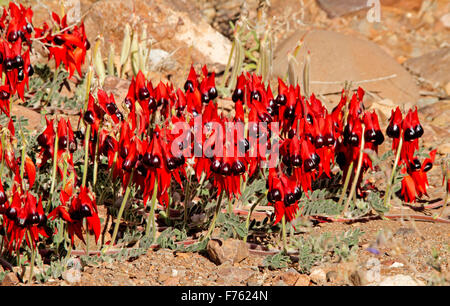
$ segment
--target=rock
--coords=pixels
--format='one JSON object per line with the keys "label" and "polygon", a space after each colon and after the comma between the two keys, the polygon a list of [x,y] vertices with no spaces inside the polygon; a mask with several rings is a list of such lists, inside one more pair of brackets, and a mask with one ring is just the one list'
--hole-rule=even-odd
{"label": "rock", "polygon": [[382,6],[391,7],[395,8],[396,9],[401,9],[407,11],[417,11],[421,8],[422,2],[424,0],[381,0],[380,2]]}
{"label": "rock", "polygon": [[174,269],[172,269],[172,277],[177,277],[178,275],[178,270]]}
{"label": "rock", "polygon": [[444,25],[445,28],[450,29],[450,13],[448,13],[444,15],[440,18],[440,22]]}
{"label": "rock", "polygon": [[113,94],[116,102],[119,106],[121,106],[123,101],[124,101],[128,91],[131,81],[122,79],[114,76],[107,76],[104,81],[103,88],[108,94]]}
{"label": "rock", "polygon": [[411,235],[416,233],[416,230],[414,228],[408,227],[401,227],[393,234],[396,236],[406,236]]}
{"label": "rock", "polygon": [[230,26],[230,21],[235,22],[243,15],[247,13],[243,5],[247,6],[249,1],[239,0],[230,0],[226,1],[214,0],[215,12],[214,18],[212,21],[212,26],[225,36],[231,38],[233,34],[233,30]]}
{"label": "rock", "polygon": [[[396,105],[395,104],[392,100],[388,99],[384,99],[372,103],[372,104],[369,108],[369,110],[378,110],[383,113],[384,117],[389,118],[390,118],[391,114],[391,110],[395,109]],[[382,122],[381,119],[380,122]]]}
{"label": "rock", "polygon": [[383,281],[379,282],[378,285],[381,286],[423,286],[424,284],[423,282],[416,280],[410,276],[406,275],[398,274],[399,275],[389,276],[383,279]]}
{"label": "rock", "polygon": [[433,121],[433,124],[422,123],[423,128],[425,132],[421,139],[423,141],[422,144],[426,147],[438,147],[447,144],[447,140],[448,140],[450,136],[450,132],[449,128],[450,126],[450,122],[441,122],[446,125],[442,126],[436,126]]}
{"label": "rock", "polygon": [[184,253],[178,252],[177,254],[176,252],[176,257],[179,257],[185,259],[190,259],[192,257],[192,253]]}
{"label": "rock", "polygon": [[81,272],[83,268],[82,265],[81,261],[80,259],[76,257],[73,257],[69,259],[67,263],[67,268],[73,269],[77,270]]}
{"label": "rock", "polygon": [[12,272],[8,272],[4,277],[1,283],[0,282],[0,286],[12,286],[16,285],[20,282],[16,274],[17,273]]}
{"label": "rock", "polygon": [[173,55],[166,51],[159,49],[151,49],[149,54],[150,68],[152,70],[175,70],[178,64],[172,57]]}
{"label": "rock", "polygon": [[449,119],[450,115],[450,109],[448,110],[442,110],[442,112],[438,113],[431,123],[432,124],[439,127],[445,128],[449,127],[450,123],[448,119]]}
{"label": "rock", "polygon": [[164,286],[177,286],[179,283],[179,279],[180,281],[179,277],[170,277],[164,281]]}
{"label": "rock", "polygon": [[317,268],[312,268],[309,276],[312,281],[317,284],[320,285],[324,284],[327,280],[326,273],[323,269]]}
{"label": "rock", "polygon": [[300,273],[298,273],[295,269],[291,268],[288,271],[281,273],[280,278],[286,285],[291,286],[295,285],[298,279],[299,279]]}
{"label": "rock", "polygon": [[207,247],[207,251],[210,259],[214,262],[219,265],[225,263],[225,262],[238,263],[240,262],[249,256],[249,251],[247,246],[245,242],[241,240],[233,239],[221,240],[223,239],[211,239],[208,243]]}
{"label": "rock", "polygon": [[405,67],[413,73],[423,78],[434,86],[439,86],[443,87],[447,85],[450,81],[450,47],[446,47],[425,54],[419,57],[412,58],[408,60],[404,63]]}
{"label": "rock", "polygon": [[337,280],[338,278],[338,273],[336,271],[332,270],[328,272],[327,272],[326,276],[327,282],[331,283]]}
{"label": "rock", "polygon": [[362,286],[364,281],[364,276],[360,271],[356,270],[355,270],[350,274],[349,279],[352,285],[357,286]]}
{"label": "rock", "polygon": [[12,106],[11,113],[14,114],[19,117],[21,116],[27,119],[27,123],[28,123],[26,127],[29,131],[35,131],[35,130],[39,132],[42,128],[41,119],[41,114],[27,107],[13,103]]}
{"label": "rock", "polygon": [[367,0],[317,0],[317,2],[322,9],[326,12],[328,17],[331,18],[339,17],[365,9],[369,8]]}
{"label": "rock", "polygon": [[169,278],[176,277],[178,276],[178,272],[176,276],[175,274],[174,276],[173,269],[167,266],[165,266],[159,271],[158,280],[161,284],[164,284]]}
{"label": "rock", "polygon": [[422,19],[426,24],[430,25],[430,26],[434,24],[435,20],[435,19],[432,12],[431,11],[427,11],[422,15]]}
{"label": "rock", "polygon": [[417,106],[419,109],[422,108],[426,107],[438,102],[439,100],[439,98],[437,97],[424,97],[426,98],[422,98],[417,101]]}
{"label": "rock", "polygon": [[67,270],[62,273],[62,278],[71,284],[80,282],[81,280],[81,272],[78,270],[74,268],[72,268]]}
{"label": "rock", "polygon": [[217,273],[219,277],[220,278],[218,279],[223,281],[225,285],[235,285],[240,284],[243,282],[247,282],[251,277],[255,275],[255,272],[250,269],[246,268],[235,267],[227,264],[224,266],[219,268]]}
{"label": "rock", "polygon": [[400,268],[404,266],[405,265],[399,262],[394,262],[393,264],[388,267],[391,268]]}
{"label": "rock", "polygon": [[[103,36],[105,42],[123,42],[123,31],[126,23],[132,24],[147,25],[147,35],[155,40],[158,44],[158,48],[170,53],[175,52],[173,59],[180,63],[189,65],[193,62],[211,65],[225,66],[231,49],[231,43],[227,38],[213,29],[202,17],[196,6],[181,0],[168,1],[164,0],[152,1],[138,0],[134,1],[102,0],[94,3],[87,14],[84,21],[88,38],[93,43],[98,33]],[[121,50],[121,46],[116,46],[116,50]]]}
{"label": "rock", "polygon": [[449,111],[450,111],[450,100],[442,100],[434,103],[429,104],[419,108],[419,116],[422,115],[429,121],[432,121],[442,113]]}
{"label": "rock", "polygon": [[366,266],[367,270],[364,276],[366,282],[368,283],[379,282],[381,278],[381,264],[379,260],[375,258],[371,258],[367,261]]}
{"label": "rock", "polygon": [[[287,56],[298,44],[300,40],[304,39],[303,43],[297,56],[296,74],[302,83],[304,60],[306,53],[310,51],[310,91],[316,94],[340,93],[345,80],[359,81],[376,79],[396,75],[388,79],[369,82],[359,85],[366,90],[376,93],[382,99],[390,99],[397,105],[409,102],[413,104],[420,98],[419,90],[413,77],[399,64],[382,49],[373,42],[335,32],[322,30],[312,30],[308,32],[298,31],[279,44],[275,52],[273,74],[277,77],[285,77],[288,65]],[[333,82],[319,84],[313,82]],[[366,95],[368,99],[371,95]]]}
{"label": "rock", "polygon": [[300,274],[297,280],[294,285],[295,286],[309,286],[310,282],[310,277],[304,274]]}
{"label": "rock", "polygon": [[250,277],[247,281],[247,286],[261,286],[263,282],[256,277],[254,276]]}
{"label": "rock", "polygon": [[[119,209],[120,209],[121,206],[123,201],[123,197],[121,196],[117,198],[113,205],[114,208]],[[125,205],[125,210],[129,209],[131,205],[132,201],[130,198],[128,199],[127,200],[127,201]]]}
{"label": "rock", "polygon": [[450,154],[450,143],[447,143],[443,144],[437,148],[438,153],[443,154],[443,155]]}
{"label": "rock", "polygon": [[450,82],[448,82],[445,87],[445,90],[448,96],[449,95],[450,97]]}

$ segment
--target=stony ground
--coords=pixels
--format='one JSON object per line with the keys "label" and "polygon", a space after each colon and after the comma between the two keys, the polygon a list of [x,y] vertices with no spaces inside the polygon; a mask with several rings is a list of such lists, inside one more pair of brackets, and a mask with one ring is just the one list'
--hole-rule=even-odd
{"label": "stony ground", "polygon": [[[276,286],[293,285],[299,286],[312,285],[428,285],[448,285],[450,276],[448,268],[449,250],[448,246],[449,236],[448,224],[438,224],[407,221],[401,222],[376,220],[365,223],[344,224],[328,223],[313,227],[307,235],[319,235],[327,232],[336,233],[358,228],[364,232],[354,257],[340,263],[333,260],[321,262],[308,273],[302,274],[298,272],[295,255],[291,256],[293,263],[285,268],[273,270],[264,266],[264,256],[251,255],[238,263],[227,262],[217,265],[204,254],[175,252],[166,249],[150,250],[147,254],[129,261],[104,263],[94,266],[88,265],[83,267],[74,258],[76,269],[72,269],[65,273],[62,280],[50,279],[46,285],[55,286],[68,285],[137,286],[144,285],[159,286],[189,285],[200,286],[221,285]],[[7,282],[12,285],[15,280],[11,275]],[[290,239],[298,239],[298,235]],[[434,252],[439,255],[433,257]]]}
{"label": "stony ground", "polygon": [[[180,87],[191,63],[207,63],[220,74],[228,58],[214,56],[214,50],[230,50],[233,33],[228,21],[248,20],[259,29],[271,28],[274,42],[274,78],[287,72],[286,52],[295,48],[300,38],[304,39],[306,48],[312,55],[311,75],[314,91],[319,93],[322,100],[331,107],[337,102],[336,88],[342,88],[342,84],[319,84],[325,82],[349,80],[362,81],[395,74],[393,79],[364,83],[370,92],[366,107],[377,110],[381,121],[386,121],[393,106],[410,107],[416,105],[425,130],[422,144],[427,149],[438,148],[437,165],[430,173],[430,196],[413,207],[400,207],[402,203],[394,200],[395,212],[425,216],[435,215],[436,209],[420,209],[425,205],[443,200],[442,174],[439,165],[450,153],[450,4],[444,0],[383,0],[380,23],[370,23],[367,19],[367,10],[356,11],[358,1],[295,0],[171,1],[133,1],[134,5],[125,5],[118,1],[96,1],[82,0],[82,10],[86,17],[88,35],[92,41],[100,31],[107,42],[120,42],[124,23],[133,21],[130,16],[136,16],[140,22],[149,24],[148,30],[157,43],[152,47],[173,55],[166,58],[167,65],[159,65],[151,75],[152,80],[170,80]],[[103,263],[98,266],[81,266],[59,280],[51,280],[45,285],[357,285],[396,284],[449,284],[450,278],[448,267],[450,228],[448,223],[412,221],[372,220],[350,224],[338,223],[319,223],[296,235],[292,239],[329,232],[336,233],[357,228],[364,232],[356,251],[356,256],[344,262],[323,261],[306,274],[299,273],[295,255],[289,267],[273,270],[263,266],[264,256],[251,254],[240,262],[217,265],[204,254],[175,252],[163,249],[149,250],[147,254],[126,262]],[[203,39],[208,43],[197,48],[175,33],[190,30],[209,35]],[[128,87],[126,82],[112,78],[104,85],[118,96],[124,95]],[[40,126],[40,114],[14,104],[37,130]],[[37,20],[46,18],[46,9],[42,8],[36,15]],[[17,284],[17,279],[10,274],[4,284]],[[371,182],[383,186],[383,180],[374,174]],[[301,76],[303,57],[300,51],[298,72]],[[390,143],[385,143],[380,149],[382,153],[390,149]],[[55,9],[57,1],[41,1]],[[448,220],[450,212],[447,208],[442,217]],[[332,52],[322,50],[333,50],[333,46],[341,46]],[[157,19],[151,17],[163,12]]]}

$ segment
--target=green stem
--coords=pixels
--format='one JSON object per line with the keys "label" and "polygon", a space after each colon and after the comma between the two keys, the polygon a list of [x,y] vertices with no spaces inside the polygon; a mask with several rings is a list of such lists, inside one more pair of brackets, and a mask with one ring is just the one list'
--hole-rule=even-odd
{"label": "green stem", "polygon": [[96,141],[94,157],[94,162],[93,179],[93,189],[95,190],[96,183],[97,179],[98,166],[99,156],[99,137],[97,137]]}
{"label": "green stem", "polygon": [[86,217],[84,220],[84,226],[86,229],[86,256],[89,256],[89,231]]}
{"label": "green stem", "polygon": [[[154,240],[156,235],[156,231],[155,214],[156,203],[157,193],[158,183],[159,182],[155,181],[155,184],[152,197],[151,204],[151,210],[147,220],[147,226],[145,236],[148,237],[150,233],[150,225],[152,229],[152,239]],[[150,224],[151,222],[151,226]]]}
{"label": "green stem", "polygon": [[5,150],[3,150],[3,149],[5,145],[5,135],[3,132],[1,139],[2,149],[1,156],[2,156],[1,160],[0,173],[0,177],[3,178],[4,164],[5,156],[4,158]]}
{"label": "green stem", "polygon": [[399,162],[402,148],[403,144],[403,131],[400,135],[400,139],[399,144],[397,150],[396,156],[392,170],[386,190],[384,198],[384,207],[390,207],[391,190],[396,171],[397,166]]}
{"label": "green stem", "polygon": [[190,187],[191,181],[190,183],[190,178],[191,177],[187,178],[187,182],[185,194],[184,207],[184,221],[185,227],[187,227],[188,215],[188,209],[190,201],[189,202],[190,192]]}
{"label": "green stem", "polygon": [[[244,175],[240,177],[240,183],[241,187],[240,185],[241,194],[244,194],[245,190],[246,189],[248,180],[249,180],[248,175],[247,173],[244,173]],[[240,207],[239,203],[237,207]]]}
{"label": "green stem", "polygon": [[23,142],[21,158],[20,175],[22,182],[22,188],[24,188],[23,183],[24,174],[25,166],[25,162],[26,148],[26,144],[24,140],[25,139],[23,133],[21,133],[22,135]]}
{"label": "green stem", "polygon": [[[56,251],[59,256],[59,247],[60,243],[65,237],[65,232],[64,222],[66,222],[62,219],[59,219],[58,222],[57,227],[58,225],[58,230],[57,237],[58,235],[56,246]],[[64,161],[63,177],[62,184],[63,188],[62,186],[63,189],[67,180],[67,169],[68,165],[67,161]]]}
{"label": "green stem", "polygon": [[85,155],[83,172],[82,185],[82,187],[85,187],[86,185],[87,172],[89,157],[88,155],[89,151],[89,143],[90,137],[91,125],[88,125],[86,129],[85,140]]}
{"label": "green stem", "polygon": [[224,71],[224,74],[222,82],[221,87],[224,88],[228,77],[230,65],[231,65],[231,61],[234,53],[235,45],[235,41],[233,40],[232,46],[228,59],[226,67]]}
{"label": "green stem", "polygon": [[113,234],[111,241],[111,245],[113,245],[117,236],[118,231],[122,216],[131,190],[131,182],[133,178],[134,170],[134,168],[131,173],[130,177],[128,181],[124,197],[123,198],[122,202],[116,221],[114,229]]}
{"label": "green stem", "polygon": [[361,169],[364,151],[365,140],[364,138],[365,130],[365,126],[363,123],[362,125],[361,142],[359,156],[357,168],[353,182],[351,188],[350,193],[348,197],[344,208],[341,215],[345,216],[345,212],[346,213],[353,196],[354,193],[356,189],[359,176]]}
{"label": "green stem", "polygon": [[267,192],[269,191],[264,192],[259,198],[251,207],[248,213],[246,220],[246,226],[247,234],[244,238],[244,242],[247,242],[249,228],[250,220],[252,214],[257,205],[261,202],[263,198],[267,196]]}
{"label": "green stem", "polygon": [[85,112],[86,111],[89,99],[89,97],[91,82],[92,78],[93,70],[92,66],[89,66],[88,69],[86,85],[85,95],[85,99],[83,108],[83,112]]}
{"label": "green stem", "polygon": [[352,174],[353,168],[353,164],[354,166],[353,160],[350,164],[349,169],[348,167],[347,173],[344,184],[342,192],[338,202],[338,207],[340,207],[342,205],[346,192],[348,188],[348,185]]}
{"label": "green stem", "polygon": [[52,180],[48,203],[48,204],[46,207],[47,213],[49,209],[51,209],[53,197],[54,189],[55,189],[57,168],[57,156],[59,137],[58,139],[58,134],[56,133],[54,145],[53,163],[52,174]]}
{"label": "green stem", "polygon": [[30,241],[32,251],[31,264],[29,278],[29,283],[32,283],[33,277],[33,271],[34,267],[35,259],[36,252],[33,246],[33,243],[30,232],[28,231],[27,230],[28,237]]}
{"label": "green stem", "polygon": [[233,209],[232,200],[230,199],[228,199],[228,207],[227,211],[228,209],[228,214],[231,216],[233,213]]}
{"label": "green stem", "polygon": [[286,226],[286,222],[285,215],[283,215],[282,220],[282,231],[283,249],[283,253],[286,254],[287,252],[287,243]]}
{"label": "green stem", "polygon": [[215,228],[217,217],[219,213],[222,201],[223,195],[223,191],[222,191],[219,196],[217,202],[214,213],[213,219],[206,235],[202,240],[205,240],[209,238]]}
{"label": "green stem", "polygon": [[203,171],[200,179],[199,185],[195,194],[193,198],[196,198],[200,193],[202,189],[204,181],[206,177],[206,173],[204,172]]}
{"label": "green stem", "polygon": [[[167,208],[166,206],[165,212],[166,220],[165,220],[167,224],[165,225],[169,226],[173,225],[170,223],[172,223],[170,219],[170,196],[169,198],[169,203],[167,203]],[[170,186],[168,192],[170,195]]]}

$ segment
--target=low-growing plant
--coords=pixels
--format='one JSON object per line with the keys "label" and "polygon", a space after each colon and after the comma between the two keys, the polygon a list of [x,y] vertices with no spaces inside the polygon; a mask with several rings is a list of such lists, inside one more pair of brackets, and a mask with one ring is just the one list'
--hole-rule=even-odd
{"label": "low-growing plant", "polygon": [[303,273],[308,273],[313,266],[321,262],[325,262],[331,260],[331,257],[335,257],[339,260],[346,260],[350,258],[358,248],[359,239],[363,233],[358,229],[354,230],[350,230],[337,235],[333,235],[330,233],[325,233],[318,236],[301,237],[293,242],[293,246],[298,250],[298,264],[299,270]]}
{"label": "low-growing plant", "polygon": [[[299,218],[330,219],[342,217],[351,221],[364,216],[383,215],[389,211],[391,198],[396,195],[406,202],[413,202],[427,194],[427,173],[433,166],[436,150],[426,153],[419,150],[419,140],[424,133],[416,108],[403,113],[399,108],[393,109],[386,133],[382,133],[377,113],[365,110],[363,88],[353,91],[346,85],[335,108],[330,112],[309,88],[309,61],[307,57],[301,89],[295,74],[290,73],[288,85],[280,78],[276,89],[269,85],[272,53],[270,32],[257,32],[250,26],[236,26],[234,45],[229,64],[234,55],[234,68],[226,67],[221,86],[216,86],[216,73],[203,66],[200,72],[191,67],[184,86],[180,89],[169,83],[152,84],[148,77],[149,42],[145,31],[138,37],[137,30],[126,27],[119,65],[114,64],[114,50],[110,51],[106,68],[100,52],[101,38],[97,39],[92,49],[82,21],[67,25],[67,17],[52,13],[49,20],[40,27],[32,25],[32,9],[12,2],[3,9],[1,35],[2,81],[0,88],[0,179],[0,256],[8,262],[21,268],[30,265],[28,279],[41,281],[61,276],[74,249],[85,247],[81,260],[87,264],[113,260],[127,260],[146,253],[152,244],[178,251],[202,252],[218,226],[222,238],[246,239],[263,231],[267,234],[281,233],[282,252],[266,258],[266,265],[273,268],[284,267],[289,264],[287,227]],[[306,271],[325,256],[350,257],[361,233],[355,230],[337,237],[326,236],[301,238],[293,245],[298,249],[301,269]],[[132,71],[128,93],[122,102],[102,88],[106,73],[122,77],[128,75],[128,62]],[[43,130],[27,130],[27,120],[10,111],[18,98],[24,106],[41,110]],[[365,181],[368,171],[387,162],[392,163],[384,193]],[[54,70],[44,59],[44,64],[33,63],[29,54],[37,43],[49,54],[47,60],[56,62]],[[385,141],[385,134],[392,140],[392,155],[377,156],[378,149]],[[261,223],[252,215],[259,206],[267,206],[266,217]],[[233,101],[231,113],[219,107],[218,97]],[[60,107],[75,109],[74,118],[54,110]],[[40,266],[50,261],[50,268],[33,275],[35,265]],[[187,237],[199,238],[185,245]],[[62,94],[64,85],[71,95]],[[85,74],[81,68],[85,63],[87,67]]]}

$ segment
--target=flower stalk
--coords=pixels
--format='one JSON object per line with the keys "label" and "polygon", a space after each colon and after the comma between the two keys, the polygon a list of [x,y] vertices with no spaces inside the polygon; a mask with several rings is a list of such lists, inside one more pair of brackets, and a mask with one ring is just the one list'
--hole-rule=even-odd
{"label": "flower stalk", "polygon": [[207,233],[205,237],[201,240],[205,240],[209,238],[213,232],[215,228],[216,222],[220,209],[222,201],[223,195],[223,191],[222,191],[219,196],[217,202],[214,213],[214,215]]}
{"label": "flower stalk", "polygon": [[55,190],[57,167],[57,155],[59,138],[57,133],[56,132],[55,139],[54,148],[53,161],[51,185],[49,198],[48,203],[46,207],[47,213],[51,208],[53,198],[54,188]]}
{"label": "flower stalk", "polygon": [[339,208],[342,204],[347,191],[350,179],[352,174],[353,168],[354,163],[352,161],[349,166],[347,174],[345,180],[342,192],[338,202],[338,203]]}
{"label": "flower stalk", "polygon": [[285,215],[283,215],[282,220],[282,233],[283,249],[283,253],[286,254],[287,252],[287,242],[286,225],[286,220]]}
{"label": "flower stalk", "polygon": [[244,238],[244,242],[247,242],[248,236],[249,227],[250,223],[250,219],[252,214],[254,210],[257,206],[260,202],[261,204],[262,199],[267,196],[268,190],[266,192],[261,195],[258,199],[251,207],[248,213],[246,220],[246,228],[247,234]]}
{"label": "flower stalk", "polygon": [[82,187],[86,187],[87,171],[89,158],[88,153],[89,155],[89,142],[91,129],[91,125],[87,125],[85,137],[85,155],[83,173],[82,183]]}
{"label": "flower stalk", "polygon": [[365,140],[364,136],[365,134],[365,126],[366,125],[362,124],[362,128],[360,149],[357,167],[356,171],[351,188],[350,193],[347,199],[346,203],[342,212],[342,214],[344,217],[348,209],[349,205],[356,190],[357,184],[361,169],[364,152]]}
{"label": "flower stalk", "polygon": [[157,193],[158,183],[156,180],[152,196],[151,205],[151,210],[147,220],[147,224],[145,236],[148,237],[150,233],[150,225],[152,229],[152,240],[153,242],[156,237],[156,230],[155,213],[156,203]]}
{"label": "flower stalk", "polygon": [[128,181],[124,197],[123,198],[118,214],[115,225],[112,238],[111,241],[111,245],[113,245],[117,236],[119,227],[124,210],[131,190],[131,182],[133,178],[134,170],[134,168],[131,173],[130,177]]}
{"label": "flower stalk", "polygon": [[398,146],[394,163],[392,170],[386,190],[384,198],[384,207],[390,207],[391,191],[392,186],[394,178],[395,178],[396,170],[397,166],[399,162],[402,148],[403,144],[403,132],[401,132],[400,136],[400,140]]}

